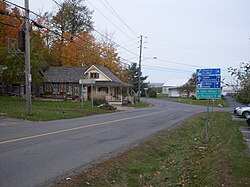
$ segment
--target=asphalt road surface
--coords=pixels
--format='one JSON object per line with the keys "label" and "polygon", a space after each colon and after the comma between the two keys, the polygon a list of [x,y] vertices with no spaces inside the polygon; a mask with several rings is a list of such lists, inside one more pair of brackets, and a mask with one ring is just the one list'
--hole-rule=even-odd
{"label": "asphalt road surface", "polygon": [[49,122],[35,122],[15,120],[0,119],[0,187],[17,187],[44,186],[48,185],[61,178],[66,177],[76,171],[79,171],[115,154],[123,151],[155,133],[161,130],[169,128],[175,125],[190,116],[200,112],[206,111],[206,107],[183,104],[162,100],[149,100],[155,106],[137,110],[121,112],[74,119],[53,121]]}

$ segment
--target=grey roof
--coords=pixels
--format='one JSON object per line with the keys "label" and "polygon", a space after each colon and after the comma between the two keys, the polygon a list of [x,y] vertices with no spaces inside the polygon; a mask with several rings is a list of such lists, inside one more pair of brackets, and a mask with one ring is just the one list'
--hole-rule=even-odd
{"label": "grey roof", "polygon": [[78,83],[79,81],[79,79],[83,79],[86,78],[86,74],[85,76],[84,73],[87,69],[87,67],[49,67],[49,69],[44,73],[45,77],[45,82],[49,82],[60,83],[65,82],[74,83]]}
{"label": "grey roof", "polygon": [[113,81],[116,82],[121,82],[122,84],[122,81],[117,77],[107,68],[103,66],[95,65],[94,66],[96,67],[101,71]]}
{"label": "grey roof", "polygon": [[[85,66],[83,67],[67,67],[59,66],[57,67],[49,67],[49,69],[44,73],[45,77],[45,82],[62,83],[78,83],[79,81],[79,79],[84,79],[86,78],[86,74],[83,74],[90,68]],[[97,68],[112,80],[113,81],[96,81],[96,85],[103,86],[130,86],[132,85],[123,82],[113,74],[110,70],[105,67],[97,65],[93,65]]]}

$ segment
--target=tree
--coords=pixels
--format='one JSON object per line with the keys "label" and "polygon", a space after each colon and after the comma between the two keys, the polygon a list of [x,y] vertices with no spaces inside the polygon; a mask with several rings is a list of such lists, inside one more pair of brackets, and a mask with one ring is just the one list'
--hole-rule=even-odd
{"label": "tree", "polygon": [[149,76],[142,76],[142,74],[138,72],[140,72],[139,67],[137,67],[137,63],[132,63],[130,69],[129,67],[130,73],[130,82],[133,86],[133,91],[137,93],[139,91],[138,87],[139,73],[141,77],[140,79],[141,81],[140,80],[141,87],[140,85],[141,91],[141,92],[145,90],[143,89],[148,87],[148,83],[145,82],[148,77]]}
{"label": "tree", "polygon": [[[0,17],[0,21],[5,24],[0,24],[0,82],[3,84],[12,84],[17,83],[22,84],[24,81],[24,58],[21,56],[17,57],[17,56],[13,54],[9,54],[8,47],[8,38],[16,39],[17,42],[19,27],[21,26],[22,20],[20,16],[20,14],[19,9],[15,8],[11,9],[7,6],[7,4],[1,1],[0,4],[0,8],[1,12]],[[17,45],[16,45],[14,50],[17,50]]]}
{"label": "tree", "polygon": [[243,63],[245,62],[241,63],[239,68],[234,68],[230,67],[229,66],[228,71],[231,75],[231,76],[235,77],[235,79],[234,83],[226,85],[233,87],[236,93],[236,100],[243,103],[250,103],[250,63]]}
{"label": "tree", "polygon": [[179,91],[186,93],[186,96],[189,97],[190,97],[190,93],[195,91],[196,87],[196,73],[193,73],[187,82],[182,86],[181,85],[181,90]]}
{"label": "tree", "polygon": [[87,32],[87,33],[91,31],[93,27],[92,16],[93,11],[90,11],[87,7],[87,6],[83,4],[84,0],[64,0],[64,2],[63,3],[59,5],[59,10],[56,14],[52,19],[53,23],[55,23],[63,36],[65,32],[66,32],[70,33],[72,38],[79,32]]}

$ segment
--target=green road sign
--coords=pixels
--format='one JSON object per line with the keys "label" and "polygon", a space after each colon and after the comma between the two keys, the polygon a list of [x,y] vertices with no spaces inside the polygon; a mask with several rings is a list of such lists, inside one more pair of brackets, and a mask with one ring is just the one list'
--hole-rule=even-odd
{"label": "green road sign", "polygon": [[205,89],[203,87],[202,89],[197,88],[196,91],[196,96],[197,98],[208,99],[220,99],[221,97],[221,89],[219,88],[210,89],[212,88]]}

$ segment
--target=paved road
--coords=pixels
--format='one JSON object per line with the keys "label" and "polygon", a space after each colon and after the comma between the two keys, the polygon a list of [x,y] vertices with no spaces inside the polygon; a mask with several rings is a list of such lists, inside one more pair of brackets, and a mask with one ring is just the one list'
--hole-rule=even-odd
{"label": "paved road", "polygon": [[226,100],[230,107],[236,108],[237,107],[242,107],[246,105],[237,102],[230,96],[225,96],[225,100]]}
{"label": "paved road", "polygon": [[155,106],[147,108],[130,111],[74,119],[53,121],[49,122],[35,122],[0,119],[0,187],[14,187],[45,186],[60,178],[65,177],[90,165],[126,149],[155,133],[159,131],[170,127],[192,115],[206,110],[206,107],[183,104],[160,100],[150,100]]}

